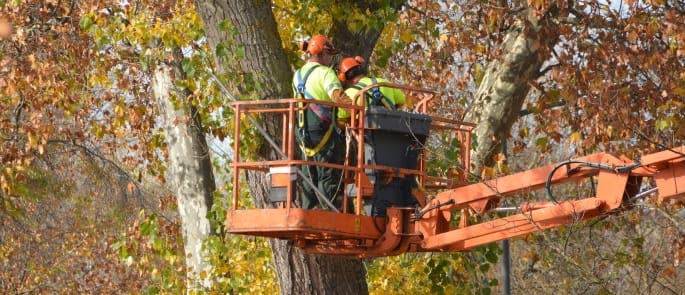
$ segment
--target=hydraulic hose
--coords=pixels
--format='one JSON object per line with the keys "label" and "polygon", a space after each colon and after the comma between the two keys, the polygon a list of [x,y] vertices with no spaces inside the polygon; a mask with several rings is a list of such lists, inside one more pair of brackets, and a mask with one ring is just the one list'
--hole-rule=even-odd
{"label": "hydraulic hose", "polygon": [[623,173],[628,172],[641,166],[639,162],[634,163],[630,165],[618,166],[605,165],[605,164],[589,162],[577,160],[567,160],[556,165],[548,174],[545,185],[546,193],[547,193],[546,198],[558,205],[558,201],[554,197],[551,190],[551,180],[557,169],[570,164],[580,164],[579,166],[569,170],[567,173],[572,174],[574,173],[582,167],[587,167],[596,168],[602,170],[615,171],[619,173]]}

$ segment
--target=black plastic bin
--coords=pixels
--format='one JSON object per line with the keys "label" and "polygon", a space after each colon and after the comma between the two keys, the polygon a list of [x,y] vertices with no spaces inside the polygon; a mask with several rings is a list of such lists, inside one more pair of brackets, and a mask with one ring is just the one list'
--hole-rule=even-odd
{"label": "black plastic bin", "polygon": [[[373,162],[377,165],[409,169],[417,169],[419,156],[429,134],[431,119],[429,115],[393,110],[389,110],[379,107],[370,107],[366,113],[367,140],[374,151],[366,154],[373,157]],[[415,186],[415,176],[411,175],[398,177],[392,173],[376,172],[373,178],[375,181],[373,197],[369,200],[371,207],[368,213],[374,216],[385,216],[388,207],[412,207],[418,204],[410,189]]]}
{"label": "black plastic bin", "polygon": [[413,113],[403,111],[389,110],[379,107],[370,107],[366,113],[366,126],[370,141],[375,151],[375,164],[380,165],[400,168],[417,169],[418,157],[428,135],[431,122],[431,117],[425,114]]}

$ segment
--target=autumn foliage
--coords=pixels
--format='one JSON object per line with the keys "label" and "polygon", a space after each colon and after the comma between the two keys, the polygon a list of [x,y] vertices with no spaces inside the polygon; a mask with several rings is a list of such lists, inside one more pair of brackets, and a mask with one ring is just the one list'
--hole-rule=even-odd
{"label": "autumn foliage", "polygon": [[[211,152],[217,174],[226,176],[226,153],[221,144],[230,132],[232,116],[210,72],[222,59],[230,71],[220,77],[242,99],[255,99],[260,85],[236,67],[244,55],[243,44],[228,43],[212,48],[205,42],[201,22],[193,1],[0,1],[0,290],[11,293],[97,293],[118,290],[181,293],[186,285],[177,207],[165,181],[167,150],[157,108],[150,87],[150,76],[159,63],[179,64],[184,75],[174,82],[189,95],[176,98],[178,104],[189,103],[199,109],[207,136],[214,142]],[[294,44],[312,33],[324,33],[340,19],[349,20],[353,28],[382,32],[370,58],[372,73],[396,82],[440,90],[443,98],[432,106],[445,117],[463,119],[474,106],[477,90],[488,73],[488,63],[502,58],[512,27],[542,38],[526,45],[537,50],[542,65],[525,83],[530,89],[504,150],[494,153],[495,167],[484,169],[492,176],[598,151],[617,152],[636,159],[641,154],[684,144],[685,136],[685,5],[680,1],[487,1],[407,1],[395,12],[396,1],[373,1],[369,10],[344,10],[328,1],[273,1],[273,10],[288,58],[295,65],[302,62]],[[649,202],[627,214],[527,237],[514,243],[514,291],[536,290],[545,294],[559,289],[572,293],[656,293],[682,290],[684,244],[683,219],[676,207],[664,209]],[[485,293],[498,291],[498,246],[489,244],[470,253],[410,255],[366,261],[369,288],[375,293]],[[267,240],[219,236],[206,242],[216,269],[211,275],[217,291],[238,293],[274,292],[277,288]],[[567,195],[579,195],[592,188],[588,182],[563,189]],[[255,139],[240,143],[252,151],[259,144],[255,130],[243,130]],[[454,162],[450,152],[433,157],[435,165]],[[222,212],[228,202],[220,197],[214,212]],[[235,188],[219,184],[218,197]],[[540,32],[531,32],[531,21],[541,21]],[[223,22],[221,30],[233,34],[230,22]]]}

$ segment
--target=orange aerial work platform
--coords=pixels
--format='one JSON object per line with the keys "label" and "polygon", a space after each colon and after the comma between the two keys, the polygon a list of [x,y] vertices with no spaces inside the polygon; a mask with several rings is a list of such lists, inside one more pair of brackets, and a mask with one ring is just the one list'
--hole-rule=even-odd
{"label": "orange aerial work platform", "polygon": [[[315,103],[348,109],[352,119],[346,131],[356,147],[364,147],[369,133],[381,132],[390,125],[390,136],[401,134],[420,147],[415,166],[382,165],[369,160],[367,148],[356,148],[356,155],[348,155],[344,165],[297,160],[296,114],[313,101],[293,99],[235,102],[231,104],[235,111],[232,208],[227,212],[226,229],[229,233],[293,240],[296,245],[311,253],[368,257],[395,255],[407,252],[436,251],[463,251],[482,245],[629,209],[642,197],[657,194],[659,202],[685,197],[685,146],[645,155],[637,161],[604,153],[598,153],[481,182],[469,183],[469,158],[472,124],[430,115],[427,110],[437,94],[430,90],[387,83],[378,83],[359,90],[363,103],[366,91],[376,86],[394,87],[424,98],[418,100],[412,112],[373,112],[364,106],[340,105],[319,101]],[[297,207],[297,183],[307,181],[298,168],[302,165],[319,165],[344,170],[341,183],[345,188],[341,206],[337,208],[306,210]],[[280,141],[266,140],[277,147],[282,159],[256,162],[241,161],[239,148],[241,119],[251,114],[278,115],[283,126]],[[411,192],[417,203],[414,207],[395,207],[391,204],[381,216],[364,208],[371,198],[378,198],[378,185],[374,186],[374,175],[384,175],[388,178],[414,178],[417,185]],[[456,166],[458,172],[443,176],[429,175],[426,162],[433,144],[421,129],[430,125],[430,133],[457,140],[459,160]],[[271,190],[271,207],[252,209],[241,206],[238,196],[240,170],[256,170],[268,173]],[[596,176],[596,195],[574,199],[556,200],[552,194],[551,186]],[[506,198],[514,202],[519,195],[545,188],[548,196],[544,200],[524,201],[513,207],[496,207]],[[375,154],[395,155],[389,146]],[[332,196],[322,196],[331,203]]]}

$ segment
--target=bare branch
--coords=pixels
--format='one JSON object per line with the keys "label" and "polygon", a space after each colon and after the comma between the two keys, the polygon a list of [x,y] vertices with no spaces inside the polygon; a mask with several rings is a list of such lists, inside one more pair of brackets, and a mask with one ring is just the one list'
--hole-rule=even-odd
{"label": "bare branch", "polygon": [[22,97],[19,103],[15,108],[14,113],[14,121],[15,125],[14,132],[14,139],[17,139],[18,137],[19,132],[21,115],[22,111],[26,104],[24,98]]}

